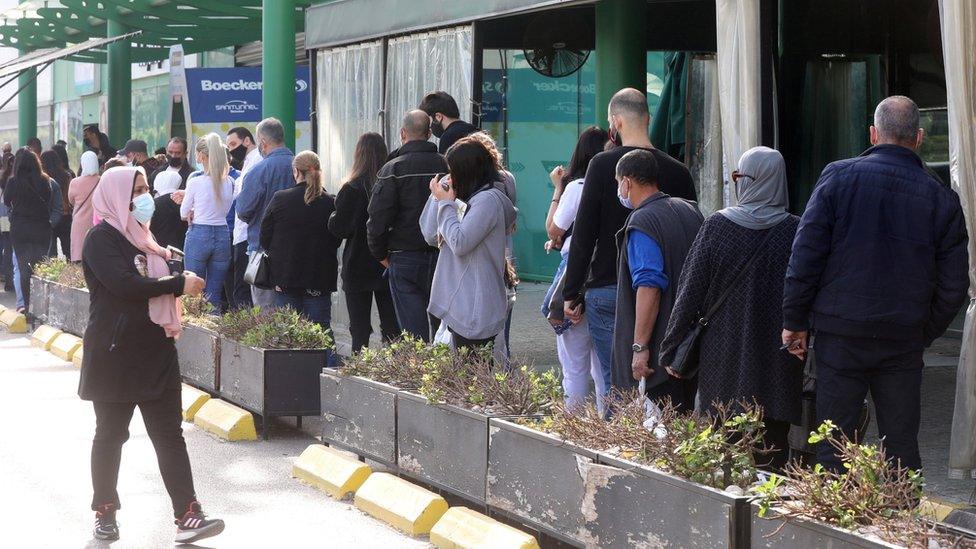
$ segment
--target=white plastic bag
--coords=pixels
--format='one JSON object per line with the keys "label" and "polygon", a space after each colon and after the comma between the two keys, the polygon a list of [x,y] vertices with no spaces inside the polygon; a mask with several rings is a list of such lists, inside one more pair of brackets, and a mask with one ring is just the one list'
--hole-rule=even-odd
{"label": "white plastic bag", "polygon": [[642,403],[644,408],[644,428],[651,432],[660,440],[664,438],[667,434],[665,427],[660,421],[662,416],[661,409],[651,399],[646,396],[646,378],[642,378],[639,383],[639,399],[642,399]]}

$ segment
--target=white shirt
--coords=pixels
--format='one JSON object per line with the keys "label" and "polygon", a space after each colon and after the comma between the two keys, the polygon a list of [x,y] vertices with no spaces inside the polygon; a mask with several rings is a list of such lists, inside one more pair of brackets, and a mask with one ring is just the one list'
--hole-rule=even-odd
{"label": "white shirt", "polygon": [[[567,184],[553,217],[553,223],[559,228],[565,231],[569,229],[575,221],[576,216],[581,199],[584,179],[580,178],[572,181]],[[563,258],[568,256],[572,234],[564,240],[560,253]]]}
{"label": "white shirt", "polygon": [[227,226],[226,218],[233,201],[233,180],[229,177],[225,178],[220,190],[222,195],[218,198],[215,194],[213,182],[210,176],[202,174],[189,179],[186,186],[186,192],[180,208],[181,217],[185,219],[193,212],[193,224],[211,226]]}
{"label": "white shirt", "polygon": [[[244,178],[248,171],[256,164],[263,159],[257,147],[248,152],[244,160],[240,175],[234,183],[234,198],[236,199],[242,190]],[[235,219],[234,226],[232,243],[235,245],[247,241],[247,234],[248,224],[235,215]]]}

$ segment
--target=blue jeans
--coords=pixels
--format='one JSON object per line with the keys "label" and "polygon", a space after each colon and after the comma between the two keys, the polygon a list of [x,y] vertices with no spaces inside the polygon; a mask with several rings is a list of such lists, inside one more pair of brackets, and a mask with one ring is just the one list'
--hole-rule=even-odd
{"label": "blue jeans", "polygon": [[401,329],[426,342],[431,340],[439,325],[439,320],[427,314],[433,277],[438,255],[437,251],[401,251],[391,253],[388,271],[389,282],[397,318]]}
{"label": "blue jeans", "polygon": [[187,232],[185,242],[185,268],[206,280],[204,292],[207,299],[213,306],[215,312],[219,313],[223,312],[222,291],[224,281],[231,264],[231,254],[230,233],[227,226],[215,226],[192,224]]}
{"label": "blue jeans", "polygon": [[603,372],[605,387],[609,388],[613,385],[611,380],[612,368],[612,355],[617,286],[613,286],[586,289],[585,300],[585,315],[593,345],[596,350]]}
{"label": "blue jeans", "polygon": [[19,265],[17,259],[16,252],[12,252],[12,259],[13,263],[12,267],[14,280],[14,284],[16,299],[16,307],[19,309],[25,307],[25,301],[22,288],[22,283]]}
{"label": "blue jeans", "polygon": [[553,277],[553,280],[544,297],[540,310],[544,318],[548,319],[549,317],[551,302],[557,286],[564,273],[567,263],[567,258],[563,257],[556,270]]}
{"label": "blue jeans", "polygon": [[[331,292],[325,291],[293,289],[279,291],[274,291],[275,299],[274,307],[279,308],[289,307],[315,323],[332,336],[331,325]],[[334,368],[336,359],[335,353],[329,352],[327,361],[327,365]]]}

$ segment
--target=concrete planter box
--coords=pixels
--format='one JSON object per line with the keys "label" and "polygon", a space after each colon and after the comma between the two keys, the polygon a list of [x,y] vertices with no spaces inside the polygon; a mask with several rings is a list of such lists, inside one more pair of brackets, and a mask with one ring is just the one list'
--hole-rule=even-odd
{"label": "concrete planter box", "polygon": [[489,416],[450,405],[431,405],[424,396],[403,391],[397,397],[397,458],[401,473],[416,478],[446,491],[483,505],[486,499],[486,476],[488,465],[488,426]]}
{"label": "concrete planter box", "polygon": [[397,401],[400,391],[392,386],[356,376],[342,376],[335,369],[325,368],[320,375],[320,390],[321,410],[324,420],[322,436],[324,441],[394,468],[397,466]]}
{"label": "concrete planter box", "polygon": [[751,524],[752,531],[751,548],[790,547],[800,549],[817,549],[827,547],[834,549],[870,548],[875,549],[893,549],[899,546],[863,536],[853,532],[810,520],[800,519],[790,519],[785,521],[771,513],[765,518],[758,517],[758,506],[752,505]]}
{"label": "concrete planter box", "polygon": [[30,281],[30,286],[31,296],[29,313],[33,315],[39,322],[43,323],[47,321],[48,307],[48,287],[52,282],[32,274]]}
{"label": "concrete planter box", "polygon": [[47,308],[46,317],[46,323],[59,329],[77,336],[83,337],[89,318],[90,293],[85,289],[73,288],[49,281],[45,283]]}
{"label": "concrete planter box", "polygon": [[[496,418],[489,421],[489,440],[487,502],[492,511],[532,526],[566,543],[576,546],[603,546],[602,540],[593,540],[586,529],[587,521],[599,518],[594,503],[601,500],[599,495],[610,478],[623,473],[613,467],[597,464],[597,453],[552,436],[511,422]],[[646,505],[643,501],[632,505]]]}
{"label": "concrete planter box", "polygon": [[226,400],[261,416],[264,421],[264,436],[268,436],[269,418],[281,416],[315,416],[321,414],[319,383],[319,375],[326,364],[328,350],[324,349],[300,350],[256,349],[221,337],[219,362],[220,366],[219,395]]}
{"label": "concrete planter box", "polygon": [[601,453],[598,458],[601,463],[617,468],[622,474],[609,475],[604,485],[594,492],[591,508],[595,512],[586,516],[585,528],[589,539],[597,542],[600,547],[631,547],[636,541],[657,547],[746,549],[749,545],[751,508],[748,497],[736,496],[671,475],[649,467]]}
{"label": "concrete planter box", "polygon": [[215,393],[219,391],[220,367],[220,337],[213,331],[195,325],[184,325],[182,333],[175,343],[178,354],[181,374],[184,381],[190,385],[211,393]]}

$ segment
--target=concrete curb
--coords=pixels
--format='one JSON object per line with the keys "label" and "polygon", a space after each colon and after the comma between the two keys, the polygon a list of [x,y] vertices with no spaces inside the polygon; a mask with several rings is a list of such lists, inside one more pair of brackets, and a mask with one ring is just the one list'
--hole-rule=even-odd
{"label": "concrete curb", "polygon": [[194,414],[194,424],[204,430],[222,439],[230,441],[250,441],[257,440],[257,436],[254,419],[250,412],[218,399],[211,398]]}
{"label": "concrete curb", "polygon": [[56,356],[68,362],[73,362],[74,356],[82,345],[82,340],[76,336],[68,333],[62,333],[55,338],[51,345],[50,352]]}
{"label": "concrete curb", "polygon": [[8,333],[15,333],[19,334],[28,332],[28,327],[26,317],[24,314],[19,313],[14,309],[3,309],[0,313],[0,325],[6,326]]}
{"label": "concrete curb", "polygon": [[193,422],[196,415],[202,406],[212,398],[209,394],[186,384],[182,384],[181,394],[182,402],[182,412],[183,420],[189,422]]}
{"label": "concrete curb", "polygon": [[465,507],[451,507],[437,522],[430,532],[430,542],[440,549],[487,549],[491,548],[508,549],[539,549],[539,544],[533,536]]}
{"label": "concrete curb", "polygon": [[372,473],[371,467],[344,453],[329,447],[319,444],[313,444],[303,451],[293,466],[292,476],[324,491],[333,498],[341,500],[357,491]]}
{"label": "concrete curb", "polygon": [[967,505],[960,503],[949,502],[930,496],[924,496],[920,502],[917,509],[918,513],[923,517],[938,522],[944,522],[949,515],[954,511],[965,509]]}
{"label": "concrete curb", "polygon": [[75,367],[79,369],[82,367],[83,361],[83,344],[75,352],[72,359],[72,362]]}
{"label": "concrete curb", "polygon": [[355,506],[370,515],[389,524],[394,527],[411,535],[428,534],[433,526],[444,514],[448,509],[448,504],[441,496],[387,473],[372,473],[355,493]]}
{"label": "concrete curb", "polygon": [[31,335],[31,344],[36,347],[41,348],[46,351],[50,351],[54,340],[63,333],[63,332],[49,325],[40,325]]}

